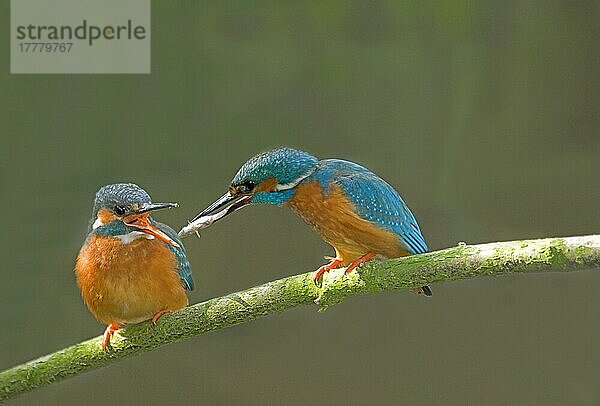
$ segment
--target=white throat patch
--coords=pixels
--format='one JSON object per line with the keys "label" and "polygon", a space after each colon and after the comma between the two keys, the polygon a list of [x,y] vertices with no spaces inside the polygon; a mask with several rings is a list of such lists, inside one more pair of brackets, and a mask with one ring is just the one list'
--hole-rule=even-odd
{"label": "white throat patch", "polygon": [[151,240],[155,238],[154,236],[143,232],[137,231],[135,231],[129,232],[131,233],[114,236],[118,238],[125,244],[128,244],[132,242],[137,239],[144,238]]}
{"label": "white throat patch", "polygon": [[[143,238],[151,240],[155,238],[154,236],[140,231],[133,231],[126,234],[118,235],[114,236],[121,240],[124,244],[128,244],[132,242],[137,239]],[[92,229],[94,230],[104,225],[100,218],[97,218],[93,224]]]}
{"label": "white throat patch", "polygon": [[93,228],[94,230],[103,225],[103,224],[100,218],[98,217],[95,221],[92,226],[92,230]]}

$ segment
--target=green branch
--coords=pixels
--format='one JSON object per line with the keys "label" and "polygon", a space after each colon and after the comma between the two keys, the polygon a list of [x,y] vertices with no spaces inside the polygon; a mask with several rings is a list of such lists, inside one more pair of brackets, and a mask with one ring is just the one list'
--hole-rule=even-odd
{"label": "green branch", "polygon": [[304,304],[311,305],[317,304],[321,310],[340,302],[349,296],[418,287],[430,283],[485,276],[504,275],[509,273],[590,270],[600,270],[600,235],[505,242],[469,246],[463,245],[435,252],[379,262],[374,260],[360,268],[360,272],[353,272],[345,276],[342,269],[325,274],[322,286],[316,286],[312,280],[312,272],[281,279],[222,297],[209,300],[163,316],[156,327],[147,322],[125,328],[117,332],[111,341],[112,349],[103,352],[100,348],[101,337],[97,337],[7,370],[0,373],[0,400],[4,400],[59,380],[103,366],[120,359],[203,333],[228,327]]}

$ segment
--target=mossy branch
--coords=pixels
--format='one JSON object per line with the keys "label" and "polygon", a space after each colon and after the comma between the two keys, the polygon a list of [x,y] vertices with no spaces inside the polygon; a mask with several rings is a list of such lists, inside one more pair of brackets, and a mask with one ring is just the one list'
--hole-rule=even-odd
{"label": "mossy branch", "polygon": [[97,337],[7,370],[0,373],[0,400],[4,400],[59,380],[103,366],[125,357],[154,349],[160,346],[214,330],[221,329],[304,304],[318,304],[320,311],[353,295],[419,287],[430,283],[485,276],[503,275],[520,272],[539,272],[593,270],[600,270],[600,234],[590,236],[502,242],[470,246],[464,245],[425,254],[365,264],[359,271],[344,276],[343,269],[333,271],[325,275],[321,286],[316,286],[312,280],[312,272],[284,278],[222,297],[209,300],[163,316],[156,327],[147,322],[125,328],[117,332],[111,341],[112,349],[103,352],[100,348],[101,337]]}

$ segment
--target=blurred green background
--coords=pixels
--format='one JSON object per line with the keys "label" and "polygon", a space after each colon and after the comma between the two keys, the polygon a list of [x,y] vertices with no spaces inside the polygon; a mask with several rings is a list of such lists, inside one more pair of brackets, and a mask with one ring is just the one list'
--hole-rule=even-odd
{"label": "blurred green background", "polygon": [[[396,186],[415,213],[432,250],[467,243],[596,233],[600,228],[600,7],[598,1],[438,1],[424,2],[214,2],[152,2],[152,75],[9,75],[8,39],[0,43],[1,200],[3,205],[2,267],[0,271],[0,370],[101,333],[103,328],[86,310],[75,284],[72,264],[85,235],[94,194],[102,184],[131,180],[146,188],[156,200],[179,201],[181,208],[157,214],[157,218],[178,228],[223,192],[240,164],[255,153],[280,144],[304,149],[318,156],[346,158],[364,164]],[[85,374],[20,397],[14,404],[289,404],[504,404],[599,405],[600,274],[584,273],[516,276],[435,284],[431,300],[404,292],[354,298],[319,315],[313,307],[304,307],[183,342]],[[332,250],[291,212],[273,207],[256,207],[244,210],[186,243],[197,286],[190,298],[194,303],[281,277],[315,269]],[[0,26],[9,28],[9,1],[1,2]]]}

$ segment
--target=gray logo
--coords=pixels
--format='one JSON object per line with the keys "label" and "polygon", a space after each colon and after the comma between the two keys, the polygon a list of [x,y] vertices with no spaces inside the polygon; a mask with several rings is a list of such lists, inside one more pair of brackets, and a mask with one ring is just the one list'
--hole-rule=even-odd
{"label": "gray logo", "polygon": [[11,73],[150,73],[150,0],[11,0]]}

